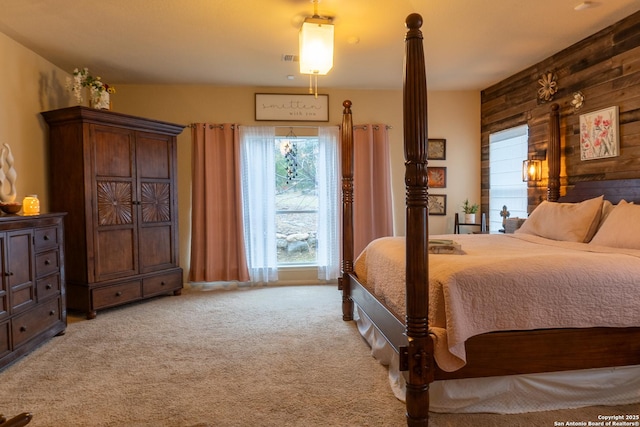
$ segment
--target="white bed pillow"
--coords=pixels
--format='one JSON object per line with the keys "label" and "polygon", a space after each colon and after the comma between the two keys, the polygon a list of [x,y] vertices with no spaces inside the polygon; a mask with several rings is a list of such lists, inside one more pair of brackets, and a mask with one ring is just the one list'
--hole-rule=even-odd
{"label": "white bed pillow", "polygon": [[603,196],[599,196],[579,203],[561,203],[544,201],[538,205],[519,229],[515,233],[531,234],[558,241],[589,242],[597,230],[602,212]]}
{"label": "white bed pillow", "polygon": [[591,241],[590,244],[629,249],[640,249],[640,205],[636,205],[622,200],[613,208],[604,221]]}

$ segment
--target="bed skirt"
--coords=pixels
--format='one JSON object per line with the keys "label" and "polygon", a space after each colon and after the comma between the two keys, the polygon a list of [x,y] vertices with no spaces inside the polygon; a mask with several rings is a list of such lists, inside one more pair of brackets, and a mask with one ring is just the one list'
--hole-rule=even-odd
{"label": "bed skirt", "polygon": [[[640,402],[640,365],[636,366],[607,368],[572,371],[482,378],[436,381],[431,384],[429,393],[430,411],[445,413],[492,413],[509,414],[577,408],[598,405],[620,405]],[[373,356],[382,364],[388,367],[390,384],[394,394],[401,401],[405,402],[405,382],[403,374],[398,369],[398,355],[366,315],[356,304],[355,316],[359,332],[371,347]]]}

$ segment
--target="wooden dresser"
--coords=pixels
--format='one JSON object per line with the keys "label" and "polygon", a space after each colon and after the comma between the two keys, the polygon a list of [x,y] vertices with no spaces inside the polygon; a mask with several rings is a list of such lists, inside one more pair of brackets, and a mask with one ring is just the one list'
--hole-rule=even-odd
{"label": "wooden dresser", "polygon": [[2,276],[0,288],[0,368],[23,356],[48,339],[65,331],[67,323],[65,300],[65,277],[63,237],[64,233],[63,220],[65,214],[43,214],[31,216],[11,215],[0,215],[0,245],[2,253]]}
{"label": "wooden dresser", "polygon": [[50,208],[68,212],[66,232],[67,272],[67,308],[86,312],[87,318],[94,318],[99,310],[167,293],[180,294],[182,287],[182,270],[178,265],[178,221],[176,187],[176,141],[184,126],[107,111],[78,106],[41,113],[50,127]]}

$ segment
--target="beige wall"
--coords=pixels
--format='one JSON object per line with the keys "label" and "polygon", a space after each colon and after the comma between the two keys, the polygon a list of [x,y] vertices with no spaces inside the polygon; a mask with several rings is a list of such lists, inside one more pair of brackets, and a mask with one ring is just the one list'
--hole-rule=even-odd
{"label": "beige wall", "polygon": [[0,32],[0,80],[2,84],[0,91],[0,144],[9,144],[15,160],[17,196],[16,201],[20,201],[28,194],[37,194],[41,200],[41,209],[46,210],[48,205],[47,172],[47,155],[46,124],[40,116],[41,111],[67,106],[70,98],[64,87],[67,74],[47,61],[6,36]]}
{"label": "beige wall", "polygon": [[[29,193],[39,193],[44,211],[48,205],[47,174],[47,126],[38,113],[42,111],[73,105],[64,85],[69,70],[62,70],[0,33],[0,56],[3,65],[0,70],[4,88],[0,93],[0,143],[9,143],[16,159],[15,167],[18,173],[18,199]],[[432,161],[433,166],[447,166],[447,188],[432,193],[448,195],[447,217],[432,216],[430,226],[431,234],[450,233],[453,228],[453,216],[465,198],[480,201],[480,92],[429,92],[429,133],[432,138],[447,138],[447,159],[443,161]],[[290,93],[292,89],[253,87],[245,87],[121,85],[114,83],[117,91],[112,97],[114,111],[187,125],[194,122],[237,123],[248,125],[254,124],[254,92]],[[384,123],[391,126],[390,136],[395,225],[396,234],[403,235],[405,225],[402,95],[400,90],[375,91],[340,89],[321,89],[320,93],[329,93],[330,124],[340,124],[344,99],[351,99],[355,123]],[[178,137],[178,178],[180,233],[180,264],[187,271],[189,264],[191,152],[190,132],[188,128]],[[306,93],[306,88],[301,88],[299,93]]]}

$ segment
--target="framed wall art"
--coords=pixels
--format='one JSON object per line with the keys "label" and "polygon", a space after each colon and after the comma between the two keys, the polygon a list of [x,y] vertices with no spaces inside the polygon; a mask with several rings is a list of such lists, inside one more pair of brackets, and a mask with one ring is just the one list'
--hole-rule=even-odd
{"label": "framed wall art", "polygon": [[618,116],[619,112],[617,106],[613,106],[608,108],[580,115],[580,150],[581,160],[589,160],[613,157],[618,156],[620,151],[619,146],[619,123]]}
{"label": "framed wall art", "polygon": [[446,160],[446,139],[428,139],[427,156],[427,160]]}
{"label": "framed wall art", "polygon": [[446,215],[446,201],[447,195],[433,195],[429,194],[428,197],[428,215]]}
{"label": "framed wall art", "polygon": [[256,121],[329,121],[328,99],[328,95],[317,94],[317,98],[314,94],[281,94],[255,93],[255,117]]}
{"label": "framed wall art", "polygon": [[427,167],[428,185],[429,188],[446,188],[446,167]]}

